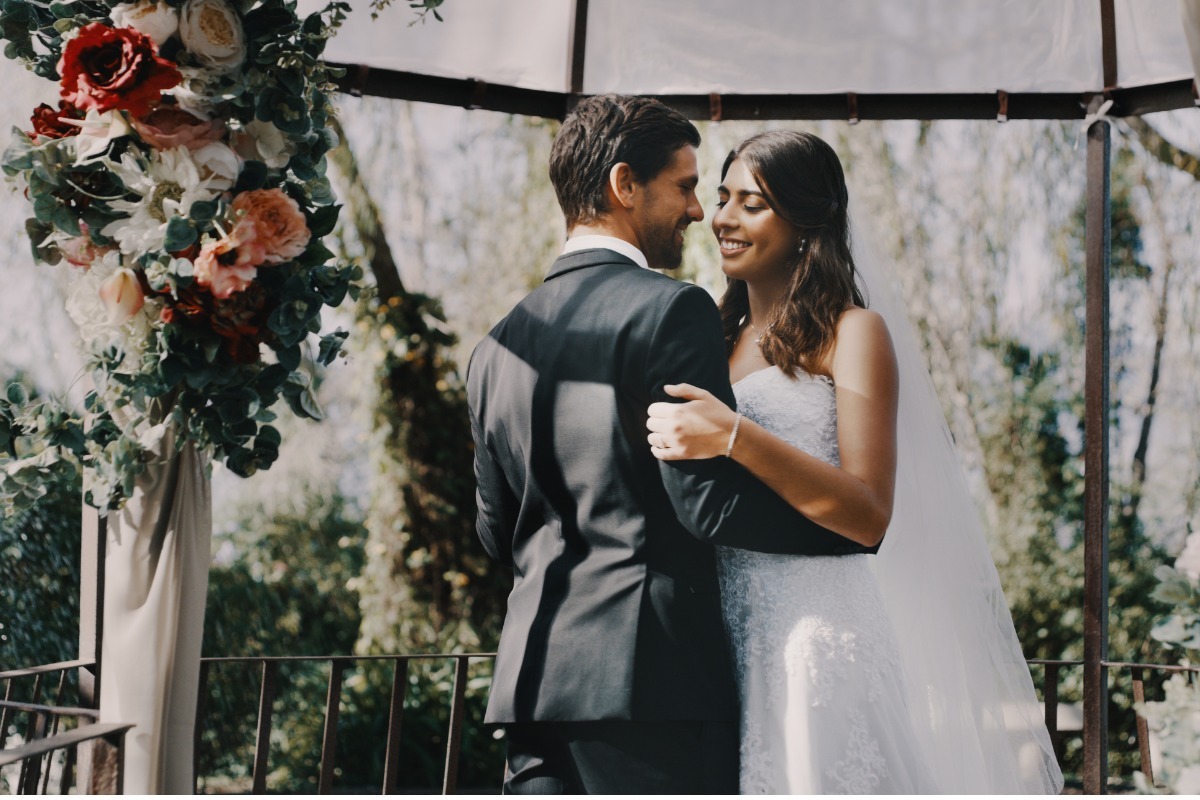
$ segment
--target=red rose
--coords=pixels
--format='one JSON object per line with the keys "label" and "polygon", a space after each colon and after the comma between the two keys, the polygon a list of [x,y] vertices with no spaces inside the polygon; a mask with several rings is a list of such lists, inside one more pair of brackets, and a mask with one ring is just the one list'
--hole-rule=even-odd
{"label": "red rose", "polygon": [[82,119],[84,115],[78,110],[64,102],[60,102],[58,110],[45,103],[40,105],[34,110],[31,120],[33,129],[30,133],[31,138],[36,135],[49,139],[55,139],[77,134],[80,127],[62,121],[63,118],[72,119]]}
{"label": "red rose", "polygon": [[156,47],[149,37],[131,28],[112,28],[100,23],[92,23],[82,29],[77,37],[67,43],[58,66],[62,78],[60,92],[65,101],[83,110],[95,109],[100,112],[116,109],[127,110],[136,116],[147,114],[159,100],[162,92],[179,84],[183,78],[173,63],[158,56]]}

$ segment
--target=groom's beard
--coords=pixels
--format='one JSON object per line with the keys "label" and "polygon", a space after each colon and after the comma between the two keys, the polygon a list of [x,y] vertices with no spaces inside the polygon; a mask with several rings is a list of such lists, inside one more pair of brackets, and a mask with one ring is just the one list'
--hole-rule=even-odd
{"label": "groom's beard", "polygon": [[651,268],[672,270],[679,267],[682,261],[683,239],[680,227],[690,224],[690,220],[660,220],[656,221],[647,219],[643,228],[645,232],[644,241],[644,253]]}

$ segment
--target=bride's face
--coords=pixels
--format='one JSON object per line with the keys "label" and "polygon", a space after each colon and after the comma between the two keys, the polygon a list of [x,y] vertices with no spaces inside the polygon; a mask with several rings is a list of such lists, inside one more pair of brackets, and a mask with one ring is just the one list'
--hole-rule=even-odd
{"label": "bride's face", "polygon": [[772,209],[750,171],[740,159],[731,164],[723,183],[718,189],[719,203],[711,225],[719,243],[723,270],[727,276],[749,282],[766,280],[777,281],[786,276],[797,251],[799,236],[795,228]]}

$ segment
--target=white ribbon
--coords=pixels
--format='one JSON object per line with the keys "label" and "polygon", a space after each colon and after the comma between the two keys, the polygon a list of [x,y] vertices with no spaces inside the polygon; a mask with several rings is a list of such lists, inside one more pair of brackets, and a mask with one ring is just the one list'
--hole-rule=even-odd
{"label": "white ribbon", "polygon": [[1095,122],[1109,119],[1108,112],[1112,107],[1115,102],[1111,99],[1107,99],[1093,112],[1087,114],[1082,121],[1082,126],[1077,135],[1074,149],[1078,150],[1080,139],[1090,127]]}

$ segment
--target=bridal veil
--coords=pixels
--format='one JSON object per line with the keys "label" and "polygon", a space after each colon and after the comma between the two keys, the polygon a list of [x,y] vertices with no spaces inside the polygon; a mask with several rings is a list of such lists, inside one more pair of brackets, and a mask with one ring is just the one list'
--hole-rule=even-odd
{"label": "bridal veil", "polygon": [[869,306],[885,318],[895,345],[901,383],[898,418],[898,466],[893,517],[874,566],[901,650],[915,732],[943,793],[1029,794],[1061,792],[1063,780],[977,511],[921,351],[899,295],[861,226],[853,227],[855,261]]}

